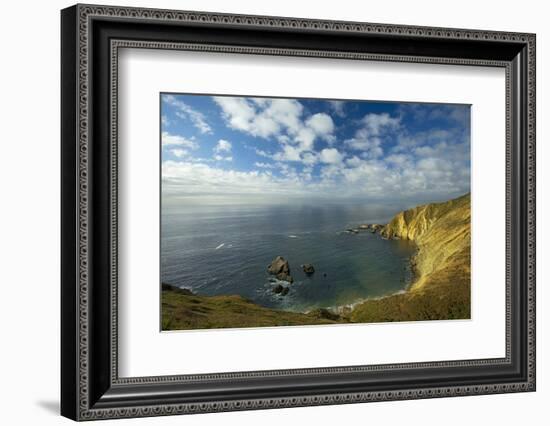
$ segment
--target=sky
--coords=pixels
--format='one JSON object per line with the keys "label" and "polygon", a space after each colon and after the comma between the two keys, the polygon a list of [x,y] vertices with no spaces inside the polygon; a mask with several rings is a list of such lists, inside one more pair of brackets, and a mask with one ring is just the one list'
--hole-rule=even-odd
{"label": "sky", "polygon": [[371,101],[219,96],[161,93],[160,127],[163,197],[175,201],[206,203],[281,203],[302,200],[328,202],[366,202],[412,204],[450,199],[470,191],[470,105],[382,102]]}

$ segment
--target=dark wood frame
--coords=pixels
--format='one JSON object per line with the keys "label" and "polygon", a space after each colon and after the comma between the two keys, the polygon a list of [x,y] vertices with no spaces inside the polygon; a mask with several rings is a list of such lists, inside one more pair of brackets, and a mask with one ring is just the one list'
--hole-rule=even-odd
{"label": "dark wood frame", "polygon": [[[82,5],[76,5],[61,12],[62,115],[61,120],[62,199],[61,368],[61,414],[76,420],[283,407],[525,391],[535,391],[535,35],[528,34],[250,16]],[[353,60],[376,60],[494,66],[506,68],[507,138],[507,260],[507,348],[506,358],[372,366],[352,366],[186,376],[119,378],[117,364],[117,289],[116,285],[117,229],[116,112],[117,52],[120,47],[210,50],[281,55],[336,57]]]}

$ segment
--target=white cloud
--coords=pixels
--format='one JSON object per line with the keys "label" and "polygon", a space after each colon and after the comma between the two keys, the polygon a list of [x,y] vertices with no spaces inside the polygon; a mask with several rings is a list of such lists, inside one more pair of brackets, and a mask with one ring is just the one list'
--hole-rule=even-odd
{"label": "white cloud", "polygon": [[435,152],[434,148],[430,146],[423,146],[416,148],[412,151],[418,156],[423,157],[427,157],[433,155]]}
{"label": "white cloud", "polygon": [[257,149],[257,155],[268,156],[280,161],[305,161],[308,165],[313,161],[313,157],[304,153],[314,153],[315,142],[318,138],[330,142],[334,140],[334,131],[335,127],[332,119],[327,113],[317,113],[310,116],[304,117],[304,108],[298,100],[288,99],[248,98],[224,97],[213,97],[214,101],[221,107],[223,117],[230,128],[241,131],[250,135],[267,139],[274,138],[279,142],[280,150],[274,154],[269,154],[264,151]]}
{"label": "white cloud", "polygon": [[369,138],[366,133],[364,134],[364,130],[361,130],[356,133],[356,137],[345,141],[346,145],[350,148],[359,151],[368,151],[380,147],[382,142],[380,138],[376,137]]}
{"label": "white cloud", "polygon": [[354,156],[353,157],[346,159],[346,164],[351,167],[356,167],[360,166],[363,162],[364,161],[359,158],[360,157]]}
{"label": "white cloud", "polygon": [[440,172],[444,173],[445,172],[452,171],[453,167],[450,161],[431,157],[429,158],[424,158],[418,161],[417,165],[419,170],[430,172]]}
{"label": "white cloud", "polygon": [[273,159],[280,161],[294,161],[298,162],[301,161],[301,150],[298,148],[290,145],[286,145],[282,147],[282,151],[280,151],[273,155]]}
{"label": "white cloud", "polygon": [[302,163],[307,166],[311,166],[317,163],[319,159],[317,153],[307,152],[301,155]]}
{"label": "white cloud", "polygon": [[214,152],[216,153],[227,152],[231,152],[232,146],[232,145],[229,141],[222,139],[220,139],[217,144],[214,148]]}
{"label": "white cloud", "polygon": [[336,130],[332,118],[326,113],[309,114],[298,101],[281,99],[220,97],[215,99],[221,110],[223,119],[228,127],[268,141],[257,140],[257,144],[243,145],[260,156],[249,171],[227,170],[234,157],[232,142],[220,138],[212,149],[212,157],[207,159],[194,158],[189,154],[199,146],[196,141],[166,132],[162,134],[163,146],[170,146],[174,161],[163,162],[163,192],[166,187],[170,193],[185,196],[206,195],[237,200],[251,196],[273,201],[275,194],[284,194],[285,198],[298,197],[340,198],[353,197],[357,200],[388,199],[388,194],[396,194],[395,198],[408,197],[412,200],[443,199],[469,191],[470,176],[469,165],[470,157],[469,135],[459,127],[444,130],[434,129],[422,132],[410,132],[402,121],[403,114],[395,116],[386,113],[365,115],[360,121],[353,122],[357,127],[352,138],[333,144]]}
{"label": "white cloud", "polygon": [[333,164],[329,164],[321,168],[320,174],[325,184],[328,183],[334,184],[336,182],[336,178],[341,175],[343,169],[339,166],[341,165]]}
{"label": "white cloud", "polygon": [[270,172],[252,171],[247,172],[221,169],[206,164],[170,161],[165,161],[162,165],[163,191],[164,195],[189,196],[214,196],[225,197],[238,194],[239,196],[252,195],[267,197],[271,197],[275,194],[302,195],[306,194],[308,190],[305,185],[301,184],[297,176],[290,167],[286,171],[287,177],[274,177]]}
{"label": "white cloud", "polygon": [[[363,159],[357,156],[343,160],[333,150],[318,155],[325,160],[336,161],[340,158],[340,162],[322,162],[317,176],[313,176],[313,166],[292,166],[285,162],[267,163],[255,163],[255,169],[250,171],[227,170],[213,166],[218,163],[195,162],[191,159],[184,161],[164,161],[162,166],[163,170],[163,189],[167,195],[192,196],[212,196],[224,198],[231,202],[244,202],[248,195],[253,195],[268,201],[278,194],[283,194],[287,197],[329,198],[333,199],[353,197],[358,200],[368,200],[372,198],[388,199],[388,194],[396,194],[397,198],[408,197],[412,200],[449,198],[449,194],[459,195],[469,190],[469,166],[451,163],[447,160],[432,158],[419,159],[416,163],[409,155],[394,156],[389,159]],[[408,162],[405,167],[396,167],[397,163]],[[216,161],[226,163],[225,158],[221,155]]]}
{"label": "white cloud", "polygon": [[374,113],[368,113],[363,119],[366,128],[370,135],[374,136],[378,136],[384,131],[398,128],[400,124],[400,117],[392,117],[387,113],[382,113],[378,114]]}
{"label": "white cloud", "polygon": [[254,166],[258,168],[269,169],[274,169],[275,167],[273,164],[261,162],[256,162],[255,161]]}
{"label": "white cloud", "polygon": [[314,131],[318,135],[329,135],[333,133],[334,129],[334,124],[332,118],[328,114],[324,113],[317,113],[309,117],[306,121],[306,125]]}
{"label": "white cloud", "polygon": [[330,100],[332,101],[327,101],[335,114],[340,117],[344,117],[345,115],[345,103],[344,101]]}
{"label": "white cloud", "polygon": [[379,181],[387,175],[387,169],[383,163],[377,160],[361,160],[356,162],[356,167],[350,169],[346,169],[342,172],[346,179],[350,183],[363,183],[368,191],[372,192],[374,190],[379,186]]}
{"label": "white cloud", "polygon": [[175,148],[170,151],[174,156],[178,158],[182,158],[187,156],[189,152],[187,150],[178,148]]}
{"label": "white cloud", "polygon": [[298,101],[287,99],[268,99],[248,98],[226,97],[213,97],[214,101],[221,107],[223,116],[230,127],[255,136],[266,138],[276,135],[281,132],[282,127],[289,129],[293,132],[297,131],[299,127],[299,117],[302,113],[303,107]]}
{"label": "white cloud", "polygon": [[344,156],[336,149],[334,148],[324,148],[320,153],[320,161],[327,164],[338,164],[342,162]]}
{"label": "white cloud", "polygon": [[357,130],[353,138],[344,141],[345,145],[350,149],[364,152],[363,156],[374,159],[383,156],[384,150],[382,147],[385,138],[395,136],[400,128],[400,117],[392,117],[387,113],[369,113],[363,117],[362,122],[363,126]]}
{"label": "white cloud", "polygon": [[233,158],[231,154],[232,144],[228,141],[221,138],[213,149],[213,151],[215,154],[213,158],[217,161],[233,161]]}
{"label": "white cloud", "polygon": [[314,142],[316,137],[316,133],[312,128],[304,127],[298,131],[295,137],[295,142],[298,142],[298,147],[299,145],[300,152],[305,151],[310,151],[314,149]]}
{"label": "white cloud", "polygon": [[179,135],[170,134],[169,132],[165,131],[161,135],[161,143],[163,147],[172,146],[177,146],[184,147],[190,149],[195,150],[199,148],[197,142],[192,139],[189,139]]}
{"label": "white cloud", "polygon": [[363,151],[369,156],[375,158],[380,157],[383,153],[383,149],[381,148],[382,140],[378,137],[370,137],[366,129],[362,128],[357,131],[354,138],[349,139],[344,141],[345,145],[350,149],[357,151]]}
{"label": "white cloud", "polygon": [[347,183],[343,188],[351,192],[355,192],[364,196],[375,196],[386,197],[393,192],[402,196],[433,198],[442,195],[447,198],[449,193],[458,195],[469,190],[469,167],[460,163],[454,163],[448,160],[433,158],[424,158],[415,162],[413,156],[401,154],[389,156],[383,159],[362,159],[356,156],[347,159],[346,163],[349,167],[341,169],[340,173]]}
{"label": "white cloud", "polygon": [[403,167],[411,164],[412,159],[408,156],[404,154],[393,154],[386,157],[385,160],[388,163],[398,167]]}
{"label": "white cloud", "polygon": [[205,117],[201,112],[195,110],[181,100],[172,95],[164,95],[162,99],[168,104],[176,108],[176,114],[179,118],[186,119],[190,120],[193,125],[202,133],[207,134],[212,133],[212,130]]}

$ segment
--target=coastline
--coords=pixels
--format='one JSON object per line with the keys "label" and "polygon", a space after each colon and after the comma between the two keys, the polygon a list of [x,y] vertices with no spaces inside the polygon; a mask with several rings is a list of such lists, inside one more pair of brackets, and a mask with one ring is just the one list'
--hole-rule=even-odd
{"label": "coastline", "polygon": [[426,204],[396,214],[386,225],[376,224],[362,224],[351,232],[372,232],[381,238],[409,240],[416,245],[416,251],[410,258],[411,278],[403,289],[388,295],[358,300],[350,304],[326,308],[318,308],[303,313],[266,308],[239,296],[199,296],[188,290],[163,284],[162,299],[162,330],[257,327],[262,326],[329,324],[342,323],[364,323],[427,320],[470,319],[470,193],[446,202]]}
{"label": "coastline", "polygon": [[[409,257],[409,265],[411,276],[406,282],[406,285],[401,289],[385,295],[366,297],[360,298],[350,303],[331,306],[324,308],[340,315],[345,315],[350,313],[356,307],[366,302],[373,302],[378,301],[395,296],[406,294],[412,287],[418,278],[417,273],[414,267],[414,259],[418,252],[418,247],[416,247],[415,253]],[[303,311],[305,314],[314,310]]]}
{"label": "coastline", "polygon": [[355,306],[350,317],[351,322],[363,322],[462,319],[470,319],[470,251],[471,243],[470,220],[470,193],[446,202],[422,205],[399,213],[379,231],[381,237],[408,240],[416,243],[417,251],[411,258],[412,280],[404,292],[364,302]]}

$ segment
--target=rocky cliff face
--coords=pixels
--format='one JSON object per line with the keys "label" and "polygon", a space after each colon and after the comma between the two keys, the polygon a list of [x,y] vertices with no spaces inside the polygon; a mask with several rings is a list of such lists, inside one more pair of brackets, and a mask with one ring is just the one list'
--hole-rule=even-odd
{"label": "rocky cliff face", "polygon": [[471,260],[470,193],[446,202],[422,205],[399,213],[386,225],[380,231],[381,237],[390,238],[407,239],[415,242],[418,248],[417,253],[411,260],[415,274],[415,279],[408,291],[403,294],[391,296],[378,300],[371,300],[357,306],[352,312],[351,321],[358,322],[398,321],[430,319],[443,319],[470,318],[470,264]]}
{"label": "rocky cliff face", "polygon": [[456,279],[459,272],[461,276],[461,281],[468,280],[470,275],[471,220],[470,199],[470,193],[446,202],[423,205],[400,213],[393,218],[381,231],[381,235],[390,238],[408,239],[415,242],[418,247],[418,253],[413,259],[417,279],[410,290],[418,290],[435,280],[440,281],[446,274]]}

